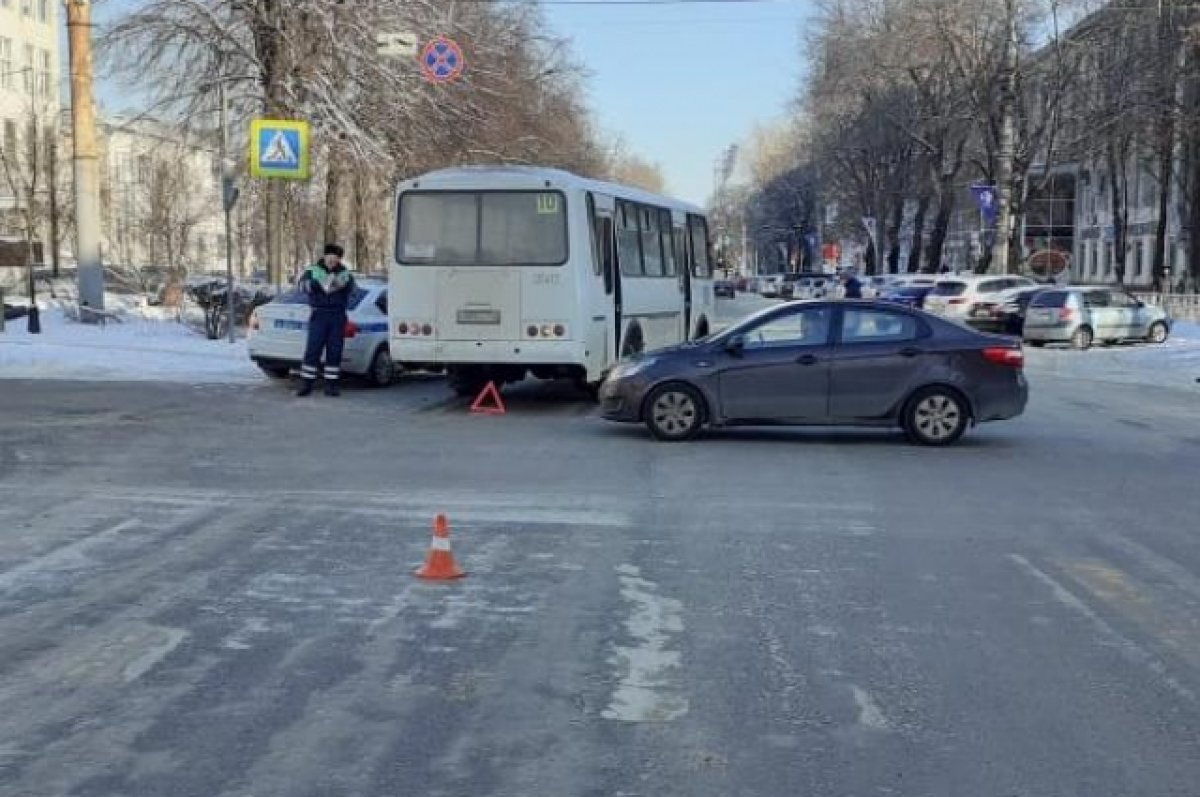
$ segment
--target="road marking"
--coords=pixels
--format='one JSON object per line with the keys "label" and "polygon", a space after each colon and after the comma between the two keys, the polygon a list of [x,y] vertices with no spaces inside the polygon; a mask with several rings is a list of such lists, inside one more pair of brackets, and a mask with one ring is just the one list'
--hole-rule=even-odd
{"label": "road marking", "polygon": [[869,692],[855,685],[850,685],[854,700],[858,710],[858,723],[866,728],[873,730],[890,730],[890,725],[886,717],[875,702]]}
{"label": "road marking", "polygon": [[154,639],[146,641],[147,649],[140,655],[126,665],[123,671],[123,676],[126,683],[134,681],[151,670],[174,650],[188,636],[188,632],[180,629],[168,628],[158,628],[151,631]]}
{"label": "road marking", "polygon": [[1127,659],[1147,668],[1169,689],[1177,695],[1191,702],[1197,702],[1197,695],[1168,672],[1166,666],[1143,647],[1121,634],[1086,604],[1050,575],[1039,569],[1019,554],[1009,554],[1008,558],[1028,574],[1048,588],[1056,601],[1086,618],[1102,636],[1107,637]]}
{"label": "road marking", "polygon": [[608,706],[600,715],[606,719],[627,722],[666,722],[678,719],[687,714],[689,707],[688,700],[679,693],[681,653],[670,648],[684,630],[681,601],[659,595],[656,584],[641,577],[639,569],[631,565],[617,567],[621,596],[630,606],[630,614],[623,625],[635,644],[628,646],[616,646],[611,662],[621,674]]}
{"label": "road marking", "polygon": [[8,592],[21,585],[29,579],[48,574],[62,574],[86,569],[94,563],[91,554],[124,533],[140,525],[140,521],[131,517],[104,531],[90,535],[54,549],[43,555],[28,561],[0,574],[0,592]]}

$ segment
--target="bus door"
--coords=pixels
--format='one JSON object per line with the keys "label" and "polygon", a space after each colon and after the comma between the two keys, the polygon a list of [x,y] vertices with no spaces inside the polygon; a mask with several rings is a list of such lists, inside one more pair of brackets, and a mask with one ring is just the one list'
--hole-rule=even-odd
{"label": "bus door", "polygon": [[602,329],[600,338],[603,342],[602,369],[619,358],[622,323],[621,282],[615,254],[615,198],[589,192],[587,199],[590,231],[592,243],[593,261],[592,270],[597,289],[588,292],[594,297],[590,308],[592,327]]}
{"label": "bus door", "polygon": [[692,286],[692,273],[693,259],[687,227],[686,215],[672,213],[672,240],[678,273],[678,281],[683,310],[682,317],[683,326],[679,340],[688,341],[691,336],[693,311]]}

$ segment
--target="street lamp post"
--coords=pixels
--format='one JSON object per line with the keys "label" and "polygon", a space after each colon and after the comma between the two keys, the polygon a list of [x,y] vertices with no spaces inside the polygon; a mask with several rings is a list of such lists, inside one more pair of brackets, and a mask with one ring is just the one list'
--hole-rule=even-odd
{"label": "street lamp post", "polygon": [[224,228],[227,291],[226,295],[228,339],[232,345],[236,341],[235,318],[235,293],[232,248],[232,223],[231,214],[239,193],[235,183],[235,168],[229,153],[227,117],[228,113],[225,86],[226,79],[222,78],[218,82],[218,96],[219,108],[221,181]]}

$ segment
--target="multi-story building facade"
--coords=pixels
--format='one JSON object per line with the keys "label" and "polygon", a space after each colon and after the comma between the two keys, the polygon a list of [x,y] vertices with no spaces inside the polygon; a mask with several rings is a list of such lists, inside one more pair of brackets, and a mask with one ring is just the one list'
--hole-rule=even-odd
{"label": "multi-story building facade", "polygon": [[102,168],[102,244],[105,262],[136,269],[149,266],[193,272],[223,268],[225,247],[217,152],[205,143],[174,127],[153,120],[110,117],[102,122],[103,161]]}
{"label": "multi-story building facade", "polygon": [[29,162],[30,148],[24,145],[31,131],[36,131],[42,146],[37,151],[39,158],[44,157],[46,136],[52,135],[59,110],[59,17],[61,3],[54,0],[0,0],[0,156],[0,239],[10,243],[24,241],[27,214],[21,213],[29,204],[29,194],[34,193],[37,199],[36,226],[35,239],[45,240],[45,215],[40,206],[46,189],[43,171],[35,170]]}

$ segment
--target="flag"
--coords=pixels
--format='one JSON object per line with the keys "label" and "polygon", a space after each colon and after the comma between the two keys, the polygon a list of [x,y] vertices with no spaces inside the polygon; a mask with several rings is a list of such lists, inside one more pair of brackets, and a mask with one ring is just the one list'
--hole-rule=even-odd
{"label": "flag", "polygon": [[978,204],[986,226],[990,227],[995,226],[998,218],[998,194],[997,189],[994,185],[982,183],[971,184],[971,190]]}

